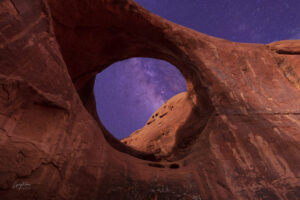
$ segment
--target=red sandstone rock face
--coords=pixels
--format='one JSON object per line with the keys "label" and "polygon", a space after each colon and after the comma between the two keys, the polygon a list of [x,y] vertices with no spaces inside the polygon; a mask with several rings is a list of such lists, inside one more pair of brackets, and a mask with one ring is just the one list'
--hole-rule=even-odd
{"label": "red sandstone rock face", "polygon": [[196,139],[201,131],[202,126],[203,128],[203,123],[201,123],[201,117],[199,114],[197,107],[194,107],[187,93],[183,92],[173,97],[160,107],[150,118],[144,127],[136,131],[126,138],[121,140],[124,144],[147,154],[153,154],[157,160],[173,161],[181,159],[188,154],[188,150],[193,146],[194,139]]}
{"label": "red sandstone rock face", "polygon": [[[300,199],[300,91],[300,60],[299,51],[300,41],[280,41],[268,45],[236,43],[208,36],[170,22],[148,12],[130,0],[117,1],[113,0],[55,0],[41,1],[1,0],[0,5],[0,178],[0,199],[131,199],[290,199]],[[188,97],[198,113],[199,129],[184,132],[194,138],[187,147],[178,140],[172,154],[171,162],[164,160],[159,162],[155,157],[125,146],[110,135],[101,124],[97,117],[92,90],[95,75],[112,63],[126,58],[139,56],[159,58],[171,62],[183,73],[188,84]],[[179,130],[184,130],[196,119],[190,115]]]}

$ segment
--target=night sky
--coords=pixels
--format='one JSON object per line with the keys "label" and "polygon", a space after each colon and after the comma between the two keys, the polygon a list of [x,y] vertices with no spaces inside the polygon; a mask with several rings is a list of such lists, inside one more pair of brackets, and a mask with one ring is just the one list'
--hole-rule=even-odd
{"label": "night sky", "polygon": [[[236,0],[135,0],[148,10],[171,21],[185,26],[206,34],[237,42],[258,43],[269,43],[274,41],[290,39],[300,39],[300,0],[250,0],[246,1]],[[127,60],[115,63],[102,72],[97,75],[94,89],[97,106],[97,110],[102,122],[105,126],[115,137],[120,139],[126,137],[136,130],[144,126],[147,120],[158,107],[171,97],[186,90],[185,80],[177,69],[167,62],[148,58],[132,58]]]}

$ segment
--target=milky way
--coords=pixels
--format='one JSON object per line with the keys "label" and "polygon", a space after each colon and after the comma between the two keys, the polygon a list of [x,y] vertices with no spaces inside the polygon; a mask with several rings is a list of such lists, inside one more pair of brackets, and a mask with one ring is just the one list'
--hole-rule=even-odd
{"label": "milky way", "polygon": [[98,75],[96,79],[94,91],[97,104],[97,112],[106,128],[118,138],[124,138],[137,129],[142,128],[148,119],[162,104],[173,96],[181,92],[186,91],[186,86],[184,78],[178,70],[173,65],[161,60],[146,58],[132,58],[127,60],[115,63]]}

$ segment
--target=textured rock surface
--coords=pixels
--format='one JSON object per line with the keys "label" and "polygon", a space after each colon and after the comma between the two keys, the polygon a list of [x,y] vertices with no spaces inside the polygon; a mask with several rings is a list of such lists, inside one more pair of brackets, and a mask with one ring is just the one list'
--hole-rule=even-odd
{"label": "textured rock surface", "polygon": [[200,133],[203,126],[197,107],[194,107],[193,104],[189,98],[188,93],[184,92],[173,97],[160,107],[149,119],[144,127],[134,132],[128,137],[120,140],[125,144],[146,154],[153,154],[156,158],[156,160],[164,161],[173,161],[178,160],[187,155],[188,151],[193,145],[193,143]]}
{"label": "textured rock surface", "polygon": [[[1,0],[0,5],[0,171],[0,199],[131,199],[287,199],[299,199],[300,193],[300,77],[300,58],[299,51],[300,41],[280,41],[269,45],[236,43],[208,36],[170,22],[148,12],[130,0],[51,0],[45,1]],[[188,85],[188,97],[198,113],[199,125],[198,133],[186,129],[190,117],[178,130],[195,137],[182,154],[173,158],[173,162],[163,161],[155,162],[156,158],[125,146],[110,135],[97,118],[92,90],[95,75],[112,63],[123,59],[137,56],[150,57],[166,60],[179,68],[185,77]],[[178,141],[177,146],[185,146]]]}

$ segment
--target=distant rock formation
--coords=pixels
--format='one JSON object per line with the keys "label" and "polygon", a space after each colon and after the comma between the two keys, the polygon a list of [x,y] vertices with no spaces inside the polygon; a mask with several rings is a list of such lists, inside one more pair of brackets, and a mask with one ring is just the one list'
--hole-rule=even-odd
{"label": "distant rock formation", "polygon": [[121,140],[121,142],[139,151],[149,154],[153,154],[157,160],[164,161],[171,161],[178,160],[187,155],[189,149],[192,147],[202,130],[203,126],[201,122],[201,117],[197,109],[190,100],[187,92],[183,92],[173,97],[160,107],[150,118],[144,127],[136,131],[126,138]]}
{"label": "distant rock formation", "polygon": [[[237,43],[209,36],[170,22],[147,11],[131,0],[1,0],[0,5],[0,194],[0,199],[10,200],[27,199],[79,199],[96,200],[182,199],[186,200],[225,199],[299,199],[300,191],[300,40],[274,42],[270,45]],[[162,107],[145,128],[143,137],[136,137],[138,146],[128,139],[128,146],[114,138],[103,126],[97,116],[93,92],[94,76],[116,61],[138,56],[158,58],[170,62],[180,70],[187,81],[188,91],[170,100],[166,105],[174,105],[174,110]]]}

